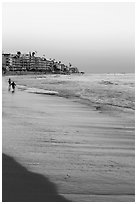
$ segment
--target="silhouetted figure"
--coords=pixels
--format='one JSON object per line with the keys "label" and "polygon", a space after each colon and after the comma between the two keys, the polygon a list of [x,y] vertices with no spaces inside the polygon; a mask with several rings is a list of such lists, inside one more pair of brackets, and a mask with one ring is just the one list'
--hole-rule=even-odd
{"label": "silhouetted figure", "polygon": [[12,92],[16,91],[15,90],[16,83],[13,81],[11,84],[12,88]]}
{"label": "silhouetted figure", "polygon": [[8,89],[10,92],[11,86],[11,80],[10,77],[8,81],[9,85]]}

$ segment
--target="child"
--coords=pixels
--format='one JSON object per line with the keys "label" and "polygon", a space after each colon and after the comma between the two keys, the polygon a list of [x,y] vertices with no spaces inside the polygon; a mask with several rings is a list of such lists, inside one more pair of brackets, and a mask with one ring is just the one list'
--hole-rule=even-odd
{"label": "child", "polygon": [[9,89],[8,89],[10,92],[11,85],[11,81],[10,77],[8,81],[9,85]]}
{"label": "child", "polygon": [[13,91],[12,92],[16,91],[15,90],[16,83],[13,81],[11,84]]}

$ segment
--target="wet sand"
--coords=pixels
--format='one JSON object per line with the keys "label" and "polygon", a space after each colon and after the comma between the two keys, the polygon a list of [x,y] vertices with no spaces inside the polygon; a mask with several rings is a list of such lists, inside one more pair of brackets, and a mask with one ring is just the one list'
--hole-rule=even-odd
{"label": "wet sand", "polygon": [[56,185],[59,194],[72,201],[88,201],[92,202],[97,201],[111,202],[124,201],[134,201],[134,196],[135,190],[134,181],[135,177],[134,173],[134,150],[135,138],[133,117],[131,118],[127,115],[118,117],[105,114],[100,111],[82,104],[76,103],[67,99],[55,96],[50,96],[24,92],[18,90],[13,94],[7,91],[7,85],[4,77],[3,82],[3,153],[9,155],[31,172],[43,175]]}

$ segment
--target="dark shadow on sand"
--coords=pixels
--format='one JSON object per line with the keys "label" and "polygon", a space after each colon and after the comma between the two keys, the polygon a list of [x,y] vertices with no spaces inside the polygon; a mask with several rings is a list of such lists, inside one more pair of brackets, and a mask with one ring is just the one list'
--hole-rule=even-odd
{"label": "dark shadow on sand", "polygon": [[49,179],[39,174],[35,173],[29,171],[14,160],[13,158],[3,154],[2,157],[2,201],[5,202],[69,202],[68,200],[58,194],[57,189],[54,183],[50,182]]}

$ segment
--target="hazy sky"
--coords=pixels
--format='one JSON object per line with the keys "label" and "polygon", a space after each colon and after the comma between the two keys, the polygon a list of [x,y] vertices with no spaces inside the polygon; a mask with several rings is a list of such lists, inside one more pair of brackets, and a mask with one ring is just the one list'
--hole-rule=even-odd
{"label": "hazy sky", "polygon": [[36,2],[34,3],[27,3],[3,3],[2,34],[2,51],[7,52],[16,53],[16,51],[20,51],[24,53],[31,51],[37,51],[37,55],[41,56],[45,54],[45,58],[55,58],[56,60],[60,60],[66,64],[71,63],[79,68],[79,70],[87,72],[134,72],[134,16],[134,3],[104,3],[82,2],[76,3],[72,2],[68,3],[61,3],[57,2],[47,3],[49,2],[41,3]]}

